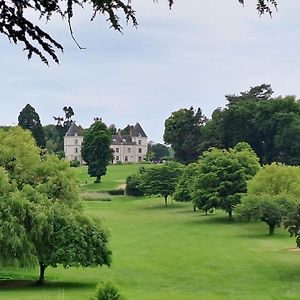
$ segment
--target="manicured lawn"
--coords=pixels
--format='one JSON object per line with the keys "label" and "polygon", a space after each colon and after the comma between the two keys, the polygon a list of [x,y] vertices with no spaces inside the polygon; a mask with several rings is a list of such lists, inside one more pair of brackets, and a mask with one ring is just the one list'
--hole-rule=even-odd
{"label": "manicured lawn", "polygon": [[[271,300],[300,299],[300,252],[287,251],[295,246],[295,241],[282,229],[277,230],[274,237],[267,236],[267,226],[258,223],[246,224],[235,222],[229,222],[222,211],[206,217],[199,212],[193,212],[190,204],[174,204],[165,209],[161,198],[134,198],[116,195],[110,202],[100,201],[90,201],[85,204],[88,214],[101,216],[111,233],[111,248],[113,252],[113,263],[111,268],[73,268],[68,270],[48,268],[46,272],[48,283],[45,287],[36,287],[0,288],[0,299],[45,300],[77,300],[89,299],[93,295],[97,282],[110,278],[118,284],[122,293],[130,300],[244,300],[248,299]],[[0,275],[3,278],[31,279],[37,275],[37,270],[23,270],[3,269]],[[110,170],[116,174],[109,174],[111,181],[122,180],[121,173],[125,173],[124,169],[118,170],[118,166],[112,166]]]}

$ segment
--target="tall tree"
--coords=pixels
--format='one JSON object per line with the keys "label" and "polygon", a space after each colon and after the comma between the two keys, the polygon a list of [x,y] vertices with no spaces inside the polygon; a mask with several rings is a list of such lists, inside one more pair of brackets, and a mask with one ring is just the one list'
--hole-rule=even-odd
{"label": "tall tree", "polygon": [[36,142],[37,146],[44,148],[46,145],[44,133],[43,128],[41,124],[40,119],[38,114],[33,107],[29,104],[27,104],[22,110],[19,115],[18,118],[18,125],[22,127],[23,129],[27,129],[30,130]]}
{"label": "tall tree", "polygon": [[95,183],[100,183],[101,179],[101,176],[105,175],[106,173],[107,166],[113,158],[112,149],[110,148],[112,135],[106,125],[99,119],[95,121],[85,133],[81,151],[82,151],[82,157],[88,166],[88,172],[91,177],[96,177]]}
{"label": "tall tree", "polygon": [[[262,164],[267,164],[276,161],[291,164],[300,164],[300,157],[298,154],[300,150],[300,139],[297,137],[300,136],[300,102],[293,96],[270,98],[271,92],[260,96],[256,93],[255,97],[248,92],[244,92],[241,100],[235,100],[228,104],[226,108],[213,114],[212,118],[207,124],[208,127],[204,129],[204,142],[200,144],[200,148],[209,145],[214,146],[219,144],[226,148],[234,147],[239,142],[245,141],[250,144],[259,157]],[[250,88],[256,91],[261,91],[261,86]]]}
{"label": "tall tree", "polygon": [[200,155],[199,146],[203,138],[203,129],[207,119],[202,113],[200,107],[196,110],[192,107],[189,109],[181,109],[172,113],[170,117],[165,121],[165,125],[164,138],[165,143],[170,144],[175,153],[175,159],[182,163],[187,164],[196,161]]}
{"label": "tall tree", "polygon": [[[6,36],[16,44],[20,43],[24,45],[24,50],[27,51],[29,60],[34,55],[40,57],[43,62],[49,64],[46,55],[50,56],[57,64],[59,61],[56,51],[63,50],[63,46],[50,35],[28,17],[34,15],[38,18],[44,18],[49,22],[52,17],[59,16],[64,20],[67,20],[71,35],[77,45],[81,48],[75,39],[72,31],[71,22],[74,16],[74,11],[77,6],[84,7],[90,5],[93,10],[92,20],[99,14],[106,15],[111,27],[118,31],[122,31],[122,26],[120,22],[120,12],[124,14],[125,19],[132,22],[133,26],[137,26],[135,11],[130,1],[116,0],[103,1],[95,0],[65,0],[61,1],[57,0],[48,1],[32,0],[25,0],[21,1],[17,0],[2,0],[0,3],[0,32]],[[260,14],[268,13],[272,14],[272,7],[277,8],[277,1],[273,0],[257,0],[257,9]],[[174,0],[168,0],[169,6],[173,5]],[[237,0],[243,5],[245,0]]]}

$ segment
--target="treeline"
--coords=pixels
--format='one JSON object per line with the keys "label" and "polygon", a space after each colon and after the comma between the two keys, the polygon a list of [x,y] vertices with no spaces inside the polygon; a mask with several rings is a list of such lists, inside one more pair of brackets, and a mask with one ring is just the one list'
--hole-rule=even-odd
{"label": "treeline", "polygon": [[192,107],[189,109],[181,109],[172,113],[170,117],[165,121],[164,141],[173,147],[175,154],[175,159],[180,162],[186,164],[196,161],[200,155],[211,147],[223,148],[228,149],[233,147],[239,142],[247,142],[252,148],[258,156],[261,164],[268,164],[275,161],[291,165],[300,165],[300,104],[295,96],[277,97],[272,99],[273,91],[270,85],[266,84],[262,84],[238,95],[225,95],[228,102],[225,108],[217,108],[213,113],[210,119],[203,115],[200,108],[196,110]]}

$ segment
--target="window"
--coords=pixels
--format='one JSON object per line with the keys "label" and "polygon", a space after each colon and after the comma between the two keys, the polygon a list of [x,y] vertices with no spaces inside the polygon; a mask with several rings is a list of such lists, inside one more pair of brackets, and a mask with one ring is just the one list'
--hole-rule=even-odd
{"label": "window", "polygon": [[138,151],[138,153],[142,153],[142,148],[139,148]]}
{"label": "window", "polygon": [[78,153],[78,148],[75,148],[75,153]]}
{"label": "window", "polygon": [[76,138],[75,140],[75,145],[79,144],[78,143],[78,140]]}
{"label": "window", "polygon": [[131,153],[131,148],[128,148],[127,151],[127,153]]}
{"label": "window", "polygon": [[125,162],[128,162],[128,156],[125,156]]}
{"label": "window", "polygon": [[117,153],[119,153],[119,148],[116,148],[115,151]]}
{"label": "window", "polygon": [[141,162],[142,160],[142,158],[140,157],[138,157],[138,161]]}
{"label": "window", "polygon": [[138,140],[138,144],[141,145],[141,140]]}
{"label": "window", "polygon": [[119,156],[116,156],[116,161],[119,161]]}
{"label": "window", "polygon": [[78,159],[77,155],[76,157],[75,155],[75,161],[79,160]]}

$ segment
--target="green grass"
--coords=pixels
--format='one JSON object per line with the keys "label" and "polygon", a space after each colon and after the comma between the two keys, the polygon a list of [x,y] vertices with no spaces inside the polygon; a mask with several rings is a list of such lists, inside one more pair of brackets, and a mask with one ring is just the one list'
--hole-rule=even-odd
{"label": "green grass", "polygon": [[[190,203],[175,203],[164,209],[163,198],[133,198],[122,196],[115,196],[110,202],[98,201],[87,201],[85,205],[89,214],[101,216],[111,233],[111,248],[113,252],[113,263],[111,268],[74,268],[66,270],[49,268],[45,273],[49,283],[44,287],[1,287],[0,292],[0,299],[45,300],[89,299],[94,293],[97,282],[107,279],[113,279],[119,287],[121,292],[130,300],[251,300],[277,300],[300,299],[300,252],[292,252],[287,250],[295,246],[295,240],[289,237],[285,230],[279,229],[272,238],[267,235],[267,226],[260,223],[246,223],[230,222],[223,212],[218,211],[212,215],[206,217],[199,212],[193,212]],[[25,270],[3,269],[0,273],[0,278],[26,279],[25,284],[37,274],[37,270]],[[121,180],[121,173],[126,173],[122,166],[112,166],[113,175],[109,173],[110,181]],[[107,178],[103,179],[103,186]]]}
{"label": "green grass", "polygon": [[94,184],[95,178],[91,177],[87,174],[87,167],[85,166],[78,168],[74,168],[74,172],[75,171],[80,183],[82,184],[82,189],[85,191],[104,191],[113,190],[124,185],[127,177],[131,175],[136,174],[141,166],[147,167],[152,165],[144,164],[124,164],[120,165],[109,165],[107,170],[107,174],[101,178],[101,184]]}

